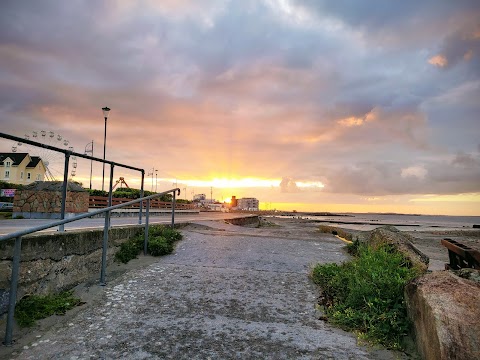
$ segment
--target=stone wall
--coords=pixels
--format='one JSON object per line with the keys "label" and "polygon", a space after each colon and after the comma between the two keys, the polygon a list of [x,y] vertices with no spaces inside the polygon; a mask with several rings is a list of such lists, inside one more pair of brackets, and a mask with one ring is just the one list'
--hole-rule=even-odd
{"label": "stone wall", "polygon": [[[39,294],[44,295],[69,289],[96,275],[100,276],[103,235],[103,229],[98,230],[75,231],[27,236],[22,239],[22,247],[17,300],[28,294]],[[8,307],[14,239],[0,242],[0,314],[4,313]],[[112,263],[116,250],[120,244],[136,234],[145,227],[141,225],[137,225],[119,228],[112,228],[109,232],[109,246],[107,254],[107,264]]]}
{"label": "stone wall", "polygon": [[[60,218],[62,199],[62,182],[37,182],[26,187],[22,190],[17,190],[14,198],[13,217],[20,216],[27,218]],[[89,193],[77,185],[69,183],[66,198],[65,214],[72,216],[76,214],[88,212],[89,202]]]}

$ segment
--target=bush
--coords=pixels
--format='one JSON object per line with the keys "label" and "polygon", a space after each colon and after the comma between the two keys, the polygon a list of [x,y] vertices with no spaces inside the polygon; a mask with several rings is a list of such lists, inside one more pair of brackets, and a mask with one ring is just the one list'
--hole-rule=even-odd
{"label": "bush", "polygon": [[340,265],[334,264],[316,265],[312,271],[311,276],[314,282],[322,288],[322,304],[325,308],[325,313],[331,322],[347,330],[354,330],[363,338],[374,343],[379,343],[389,348],[402,349],[402,338],[410,331],[410,323],[407,316],[404,294],[404,285],[419,274],[416,270],[409,267],[409,263],[402,254],[394,251],[391,247],[385,246],[374,249],[365,245],[357,245],[357,257]]}
{"label": "bush", "polygon": [[73,291],[67,291],[59,294],[41,296],[33,295],[22,298],[16,306],[14,315],[19,326],[24,327],[28,327],[34,325],[37,320],[45,318],[55,314],[57,315],[61,315],[65,314],[67,310],[71,309],[76,306],[81,304],[81,300],[73,296]]}
{"label": "bush", "polygon": [[169,254],[174,250],[173,242],[171,242],[166,238],[162,236],[158,236],[151,239],[149,239],[148,247],[148,251],[150,255],[155,256],[159,256]]}
{"label": "bush", "polygon": [[[173,251],[175,242],[181,240],[182,236],[179,231],[163,225],[154,225],[149,227],[149,234],[148,253],[153,256],[158,256],[168,254]],[[142,229],[136,236],[121,244],[119,249],[114,256],[116,260],[123,263],[127,263],[138,256],[142,250],[144,245],[144,232]]]}
{"label": "bush", "polygon": [[121,244],[119,250],[115,254],[115,260],[123,263],[127,263],[131,260],[137,258],[137,257],[143,248],[144,236],[140,233]]}

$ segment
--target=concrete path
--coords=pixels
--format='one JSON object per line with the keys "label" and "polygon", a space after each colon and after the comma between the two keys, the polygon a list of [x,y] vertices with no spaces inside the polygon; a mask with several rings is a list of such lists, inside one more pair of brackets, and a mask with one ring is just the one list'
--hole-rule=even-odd
{"label": "concrete path", "polygon": [[334,328],[317,318],[315,308],[317,289],[308,279],[309,265],[318,262],[339,262],[346,258],[341,249],[344,244],[331,235],[317,233],[313,224],[301,224],[291,220],[275,220],[280,226],[254,229],[216,222],[200,222],[183,230],[184,240],[178,243],[174,254],[160,258],[154,263],[142,269],[135,269],[112,281],[105,287],[103,295],[93,304],[86,305],[74,317],[56,325],[11,357],[21,359],[337,359],[396,359],[400,355],[385,351],[373,352],[357,345],[355,336]]}

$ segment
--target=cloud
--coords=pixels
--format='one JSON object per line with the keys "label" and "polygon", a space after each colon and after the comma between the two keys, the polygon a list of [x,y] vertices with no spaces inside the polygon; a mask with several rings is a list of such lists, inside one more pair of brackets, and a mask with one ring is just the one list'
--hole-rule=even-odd
{"label": "cloud", "polygon": [[183,0],[158,2],[103,1],[62,3],[47,1],[37,4],[6,1],[0,14],[0,121],[3,131],[21,136],[33,130],[55,130],[71,140],[79,150],[93,139],[98,150],[103,142],[103,120],[100,108],[106,105],[112,108],[107,131],[107,154],[114,160],[145,168],[159,167],[164,178],[210,181],[214,179],[281,179],[282,186],[271,193],[283,199],[296,198],[310,202],[312,193],[317,192],[336,198],[342,193],[363,195],[408,194],[434,191],[445,194],[461,191],[478,190],[477,154],[469,154],[479,145],[477,136],[480,88],[478,5],[475,1],[407,1],[400,3],[368,1],[357,4],[349,1],[293,0],[256,2],[204,1]]}
{"label": "cloud", "polygon": [[403,178],[414,177],[422,180],[425,179],[426,175],[427,175],[427,171],[424,167],[420,165],[421,166],[412,166],[405,168],[401,169],[401,177]]}
{"label": "cloud", "polygon": [[283,177],[280,183],[280,186],[281,192],[286,193],[293,193],[300,192],[300,190],[299,188],[293,179],[288,177]]}
{"label": "cloud", "polygon": [[430,63],[430,64],[438,67],[443,67],[447,66],[448,62],[448,61],[445,56],[441,55],[436,55],[432,57],[427,61]]}
{"label": "cloud", "polygon": [[473,167],[475,166],[480,167],[480,158],[475,158],[473,155],[464,153],[458,153],[454,158],[451,163],[451,164],[455,166],[466,167]]}

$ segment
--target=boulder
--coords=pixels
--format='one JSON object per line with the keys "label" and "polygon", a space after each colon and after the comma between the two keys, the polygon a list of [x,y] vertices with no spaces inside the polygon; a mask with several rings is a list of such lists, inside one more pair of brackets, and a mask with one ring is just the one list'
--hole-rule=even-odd
{"label": "boulder", "polygon": [[399,230],[392,226],[384,226],[372,230],[366,237],[366,242],[370,245],[375,247],[384,244],[389,244],[395,247],[395,249],[404,254],[405,257],[409,259],[412,265],[423,273],[427,271],[429,262],[429,258],[413,245],[411,236]]}
{"label": "boulder", "polygon": [[425,360],[467,360],[480,359],[480,286],[478,282],[460,277],[450,271],[439,271],[430,273],[417,278],[408,284],[405,291],[408,313],[413,323],[418,351]]}

